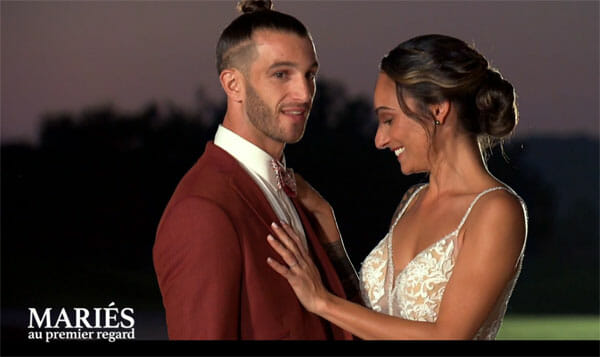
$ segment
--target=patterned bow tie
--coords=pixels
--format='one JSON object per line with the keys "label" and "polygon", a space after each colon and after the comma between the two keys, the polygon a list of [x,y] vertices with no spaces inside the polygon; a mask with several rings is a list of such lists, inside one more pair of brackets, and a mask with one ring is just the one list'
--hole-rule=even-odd
{"label": "patterned bow tie", "polygon": [[295,178],[293,173],[293,169],[289,168],[287,169],[279,162],[275,160],[271,160],[272,167],[276,176],[278,189],[282,190],[290,197],[296,197],[296,183]]}

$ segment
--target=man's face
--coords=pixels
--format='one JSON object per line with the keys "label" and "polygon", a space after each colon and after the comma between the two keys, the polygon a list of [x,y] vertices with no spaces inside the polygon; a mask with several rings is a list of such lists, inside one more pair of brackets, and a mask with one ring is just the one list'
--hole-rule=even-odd
{"label": "man's face", "polygon": [[315,77],[318,67],[315,51],[312,42],[307,38],[291,33],[268,30],[259,30],[254,33],[253,40],[256,46],[257,55],[246,74],[246,86],[245,111],[248,119],[254,128],[254,135],[259,145],[264,148],[282,144],[298,142],[303,136],[315,93]]}

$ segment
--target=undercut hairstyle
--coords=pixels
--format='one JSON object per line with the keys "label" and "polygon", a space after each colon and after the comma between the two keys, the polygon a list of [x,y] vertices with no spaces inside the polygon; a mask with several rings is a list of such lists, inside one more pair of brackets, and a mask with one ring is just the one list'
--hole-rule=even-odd
{"label": "undercut hairstyle", "polygon": [[[491,68],[487,60],[472,47],[460,40],[449,36],[432,34],[416,37],[400,44],[386,55],[380,63],[380,70],[396,82],[397,97],[400,107],[408,116],[420,122],[428,134],[435,135],[436,125],[431,133],[425,124],[432,124],[436,117],[429,109],[429,105],[449,101],[456,109],[461,128],[476,137],[484,160],[494,146],[503,143],[504,139],[511,135],[518,122],[518,113],[516,103],[516,96],[513,86],[501,76],[498,70]],[[405,94],[416,100],[417,106],[416,111],[412,112],[405,103]]]}
{"label": "undercut hairstyle", "polygon": [[236,68],[243,72],[247,71],[248,67],[256,57],[256,48],[252,40],[252,36],[256,30],[272,30],[286,32],[295,34],[301,37],[305,37],[312,41],[311,37],[305,26],[298,20],[292,16],[276,11],[272,10],[272,1],[254,0],[243,0],[238,3],[238,9],[243,13],[233,21],[222,33],[218,41],[216,49],[216,64],[219,75],[224,70],[230,68]]}

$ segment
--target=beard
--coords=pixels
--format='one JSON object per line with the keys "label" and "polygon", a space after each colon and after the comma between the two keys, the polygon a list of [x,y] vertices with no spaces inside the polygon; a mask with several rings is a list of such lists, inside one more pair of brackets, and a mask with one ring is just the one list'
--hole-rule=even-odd
{"label": "beard", "polygon": [[306,124],[306,119],[302,125],[295,124],[290,130],[286,130],[278,120],[278,108],[271,110],[258,94],[251,84],[247,83],[246,90],[246,113],[253,126],[266,136],[276,141],[283,143],[297,143],[303,136]]}

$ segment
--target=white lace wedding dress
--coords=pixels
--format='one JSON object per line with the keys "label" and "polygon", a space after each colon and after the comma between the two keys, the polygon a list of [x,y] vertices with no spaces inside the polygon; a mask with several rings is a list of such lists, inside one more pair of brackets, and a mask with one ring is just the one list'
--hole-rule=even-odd
{"label": "white lace wedding dress", "polygon": [[[393,278],[394,266],[391,258],[392,246],[392,233],[396,224],[412,201],[427,184],[419,187],[410,197],[395,219],[387,234],[364,260],[359,274],[361,294],[366,306],[376,311],[414,321],[435,322],[447,283],[451,277],[458,252],[456,248],[456,239],[461,228],[467,219],[472,208],[482,196],[490,192],[501,189],[505,190],[516,196],[521,203],[525,217],[527,235],[527,213],[524,201],[513,191],[504,187],[494,187],[481,192],[472,202],[457,228],[419,253],[397,276]],[[524,245],[517,263],[518,267],[514,276],[508,283],[490,315],[475,335],[473,339],[494,339],[499,329],[506,310],[508,301],[512,292],[521,269]]]}

